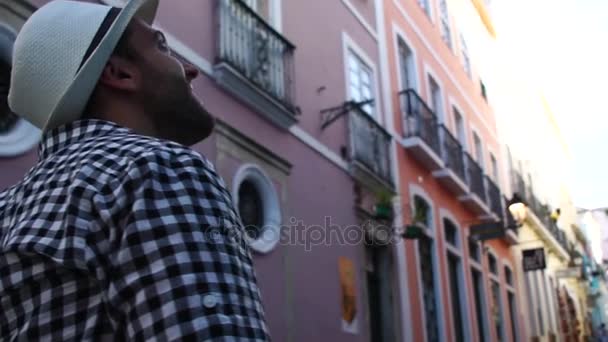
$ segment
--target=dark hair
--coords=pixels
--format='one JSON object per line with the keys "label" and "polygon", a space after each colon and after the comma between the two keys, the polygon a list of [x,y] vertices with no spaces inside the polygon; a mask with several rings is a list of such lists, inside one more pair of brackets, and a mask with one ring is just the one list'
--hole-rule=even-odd
{"label": "dark hair", "polygon": [[130,42],[130,38],[132,34],[132,26],[128,25],[116,46],[113,52],[113,55],[129,59],[134,59],[137,55],[131,46]]}

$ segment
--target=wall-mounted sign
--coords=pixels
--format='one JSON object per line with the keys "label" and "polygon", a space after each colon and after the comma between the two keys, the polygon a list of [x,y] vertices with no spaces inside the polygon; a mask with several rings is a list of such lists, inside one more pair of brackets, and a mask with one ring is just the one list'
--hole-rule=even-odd
{"label": "wall-mounted sign", "polygon": [[506,235],[506,230],[502,221],[496,222],[488,222],[474,225],[470,226],[470,234],[471,238],[478,241],[482,241],[494,239],[502,238]]}
{"label": "wall-mounted sign", "polygon": [[568,268],[562,269],[556,271],[555,273],[555,277],[558,278],[580,278],[582,275],[582,268],[580,267],[572,267]]}
{"label": "wall-mounted sign", "polygon": [[522,250],[523,260],[523,267],[524,271],[533,271],[547,268],[546,267],[544,249],[545,248],[539,248],[535,249]]}

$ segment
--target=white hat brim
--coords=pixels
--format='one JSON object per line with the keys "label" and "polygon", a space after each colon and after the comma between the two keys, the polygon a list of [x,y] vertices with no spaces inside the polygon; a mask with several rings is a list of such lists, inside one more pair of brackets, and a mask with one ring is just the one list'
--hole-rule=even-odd
{"label": "white hat brim", "polygon": [[158,0],[130,0],[120,12],[107,32],[91,55],[76,75],[72,83],[64,93],[51,113],[43,128],[44,132],[59,126],[76,120],[82,115],[85,108],[110,57],[119,41],[132,19],[136,17],[141,19],[150,25],[153,23],[158,7]]}

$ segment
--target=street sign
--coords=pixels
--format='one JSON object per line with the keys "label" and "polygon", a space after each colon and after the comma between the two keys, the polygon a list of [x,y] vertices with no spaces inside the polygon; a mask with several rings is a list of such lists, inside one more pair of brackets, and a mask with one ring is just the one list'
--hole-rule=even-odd
{"label": "street sign", "polygon": [[580,278],[582,275],[582,268],[580,267],[572,267],[568,268],[562,269],[556,271],[555,273],[555,277],[558,278]]}
{"label": "street sign", "polygon": [[538,248],[534,249],[522,250],[523,258],[523,268],[525,272],[537,270],[544,269],[546,268],[545,257],[543,248]]}
{"label": "street sign", "polygon": [[496,222],[488,222],[474,225],[470,226],[470,235],[474,240],[481,241],[502,238],[505,236],[506,230],[502,221]]}

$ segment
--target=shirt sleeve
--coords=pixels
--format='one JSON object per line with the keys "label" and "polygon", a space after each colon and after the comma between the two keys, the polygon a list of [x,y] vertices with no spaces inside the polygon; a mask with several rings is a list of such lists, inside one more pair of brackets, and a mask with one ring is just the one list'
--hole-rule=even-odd
{"label": "shirt sleeve", "polygon": [[112,219],[116,224],[116,232],[108,262],[108,279],[105,291],[112,316],[117,327],[127,340],[205,340],[223,338],[247,341],[269,341],[259,293],[249,251],[243,237],[242,227],[236,217],[229,194],[210,164],[200,157],[167,153],[155,153],[138,158],[111,191],[119,210],[114,210]]}

